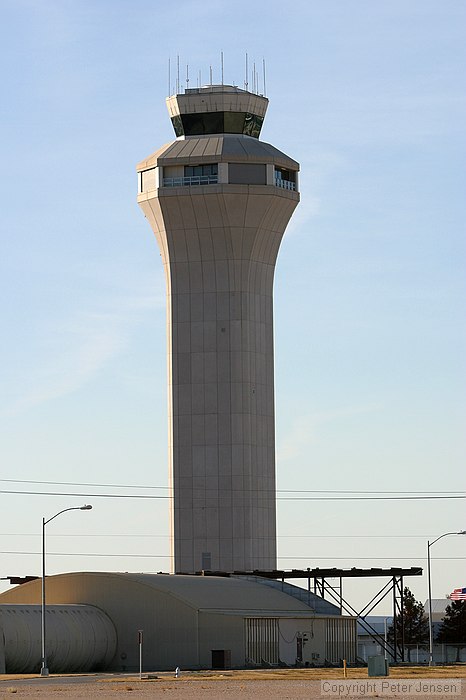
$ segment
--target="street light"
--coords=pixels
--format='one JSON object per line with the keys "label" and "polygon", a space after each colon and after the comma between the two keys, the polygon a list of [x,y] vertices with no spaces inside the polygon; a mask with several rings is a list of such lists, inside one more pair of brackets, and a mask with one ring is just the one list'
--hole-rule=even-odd
{"label": "street light", "polygon": [[42,518],[42,592],[41,615],[41,668],[40,675],[44,677],[49,676],[49,671],[47,666],[46,651],[46,624],[45,620],[46,604],[45,585],[46,567],[45,544],[45,526],[60,515],[65,512],[73,510],[91,510],[93,505],[84,505],[80,507],[72,507],[61,510],[49,519]]}
{"label": "street light", "polygon": [[433,632],[432,609],[431,579],[430,548],[438,541],[444,537],[452,535],[466,535],[466,529],[458,532],[451,532],[445,533],[431,542],[427,541],[427,552],[428,574],[428,585],[429,607],[429,666],[434,665],[433,656]]}

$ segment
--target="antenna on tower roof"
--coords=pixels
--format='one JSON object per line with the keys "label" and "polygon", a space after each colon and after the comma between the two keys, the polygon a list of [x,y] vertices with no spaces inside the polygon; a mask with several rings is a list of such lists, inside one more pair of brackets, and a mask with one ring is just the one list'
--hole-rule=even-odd
{"label": "antenna on tower roof", "polygon": [[244,85],[246,92],[248,88],[248,55],[246,51],[245,58],[245,80]]}
{"label": "antenna on tower roof", "polygon": [[186,68],[186,89],[189,89],[189,66],[187,63]]}
{"label": "antenna on tower roof", "polygon": [[212,86],[213,82],[213,77],[212,66],[210,66],[210,86]]}
{"label": "antenna on tower roof", "polygon": [[171,61],[169,56],[168,61],[168,96],[170,96],[171,92],[170,93],[171,87]]}
{"label": "antenna on tower roof", "polygon": [[221,81],[222,87],[224,84],[224,58],[223,51],[221,51]]}
{"label": "antenna on tower roof", "polygon": [[180,91],[180,68],[179,53],[177,56],[177,76],[176,91],[178,95]]}

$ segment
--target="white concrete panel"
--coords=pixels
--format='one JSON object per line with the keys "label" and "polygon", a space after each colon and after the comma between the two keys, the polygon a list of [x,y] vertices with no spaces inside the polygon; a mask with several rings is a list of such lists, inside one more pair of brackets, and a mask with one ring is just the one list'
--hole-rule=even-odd
{"label": "white concrete panel", "polygon": [[232,372],[231,361],[231,352],[217,352],[217,376],[219,382],[230,382]]}
{"label": "white concrete panel", "polygon": [[217,260],[226,260],[228,256],[227,253],[227,246],[226,242],[225,229],[221,226],[212,226],[211,230],[212,234],[212,238],[214,253],[214,258]]}
{"label": "white concrete panel", "polygon": [[191,382],[191,355],[189,351],[184,353],[178,353],[176,362],[177,370],[177,382],[181,384],[186,384]]}
{"label": "white concrete panel", "polygon": [[205,467],[206,475],[209,479],[210,488],[218,488],[218,449],[217,445],[206,445],[205,450]]}
{"label": "white concrete panel", "polygon": [[214,321],[204,321],[203,326],[204,350],[208,352],[217,352],[217,323]]}
{"label": "white concrete panel", "polygon": [[218,441],[219,447],[222,445],[231,445],[231,424],[230,415],[229,411],[224,413],[218,413]]}
{"label": "white concrete panel", "polygon": [[204,353],[200,352],[190,352],[191,364],[191,379],[193,383],[204,383]]}
{"label": "white concrete panel", "polygon": [[198,477],[201,476],[205,476],[206,470],[206,449],[204,445],[192,445],[192,467],[193,475]]}
{"label": "white concrete panel", "polygon": [[173,262],[188,262],[187,246],[186,244],[185,233],[183,229],[179,229],[174,231],[171,237],[170,256]]}
{"label": "white concrete panel", "polygon": [[[217,388],[217,383],[209,383],[204,385],[205,389],[204,396],[205,400],[204,409],[206,413],[212,413],[218,414]],[[193,395],[193,404],[194,402],[194,393]]]}
{"label": "white concrete panel", "polygon": [[190,294],[178,294],[173,296],[176,307],[176,322],[186,322],[190,320]]}
{"label": "white concrete panel", "polygon": [[205,320],[204,318],[203,293],[192,293],[190,296],[191,300],[190,309],[190,320],[193,322]]}
{"label": "white concrete panel", "polygon": [[228,292],[230,288],[229,273],[228,264],[226,260],[217,260],[215,264],[216,286],[216,292]]}
{"label": "white concrete panel", "polygon": [[243,408],[243,402],[242,398],[243,394],[243,384],[240,382],[233,382],[228,386],[230,386],[231,404],[230,403],[231,412],[235,414],[240,414]]}
{"label": "white concrete panel", "polygon": [[204,352],[204,323],[201,321],[197,321],[187,325],[188,325],[190,329],[190,338],[191,350],[193,353]]}
{"label": "white concrete panel", "polygon": [[191,415],[192,411],[191,400],[191,385],[187,384],[183,384],[177,386],[178,406],[178,415]]}
{"label": "white concrete panel", "polygon": [[171,264],[171,274],[170,272],[172,287],[172,291],[175,293],[190,293],[189,284],[189,270],[188,263],[175,263],[177,262]]}
{"label": "white concrete panel", "polygon": [[218,446],[218,418],[217,414],[205,414],[205,444]]}
{"label": "white concrete panel", "polygon": [[203,316],[206,321],[213,321],[217,319],[217,313],[218,295],[213,292],[209,293],[203,293]]}
{"label": "white concrete panel", "polygon": [[192,397],[191,395],[192,403],[190,409],[193,415],[198,414],[204,414],[206,411],[206,398],[204,388],[205,384],[201,384],[193,383],[192,386]]}
{"label": "white concrete panel", "polygon": [[187,255],[189,261],[202,261],[201,252],[198,232],[196,228],[190,229],[188,226],[185,231]]}
{"label": "white concrete panel", "polygon": [[[219,444],[218,449],[218,459],[219,475],[231,475],[232,455],[232,450],[231,445],[225,445]],[[221,417],[218,418],[221,419]]]}
{"label": "white concrete panel", "polygon": [[[219,361],[219,354],[216,352],[203,352],[204,380],[207,383],[217,383],[217,365]],[[225,364],[227,364],[227,360],[225,360]]]}
{"label": "white concrete panel", "polygon": [[230,316],[230,302],[231,292],[219,292],[215,295],[216,303],[216,320],[229,320]]}
{"label": "white concrete panel", "polygon": [[204,292],[212,292],[216,293],[216,286],[215,265],[213,261],[206,260],[202,262],[203,280],[203,284]]}
{"label": "white concrete panel", "polygon": [[219,415],[224,414],[229,415],[232,406],[231,401],[231,384],[226,382],[218,383],[215,384],[217,397],[217,411]]}
{"label": "white concrete panel", "polygon": [[[212,196],[205,197],[203,193],[196,194],[192,192],[191,194],[193,207],[195,214],[196,224],[199,231],[203,229],[208,229],[211,225],[208,206],[207,202]],[[202,251],[202,244],[201,249]],[[204,258],[204,251],[203,256]]]}
{"label": "white concrete panel", "polygon": [[197,232],[198,236],[199,243],[202,261],[214,260],[214,255],[211,231],[209,227],[199,228]]}
{"label": "white concrete panel", "polygon": [[[191,418],[192,432],[190,439],[192,441],[192,445],[205,445],[205,416],[201,415],[193,414]],[[181,433],[181,425],[179,425],[179,429]],[[181,434],[180,437],[181,440]]]}
{"label": "white concrete panel", "polygon": [[201,294],[203,291],[203,285],[202,266],[201,262],[190,262],[189,268],[190,280],[190,293],[197,293]]}

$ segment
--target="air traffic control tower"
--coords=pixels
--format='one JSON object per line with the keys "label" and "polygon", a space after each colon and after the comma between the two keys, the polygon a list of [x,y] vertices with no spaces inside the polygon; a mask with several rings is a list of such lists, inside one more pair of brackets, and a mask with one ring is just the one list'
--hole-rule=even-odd
{"label": "air traffic control tower", "polygon": [[273,146],[258,140],[268,103],[267,98],[232,86],[213,85],[184,91],[167,99],[167,106],[177,138],[137,165],[139,186],[138,201],[157,238],[166,275],[167,305],[169,411],[169,467],[171,494],[171,563],[173,572],[268,570],[276,568],[276,498],[275,475],[273,322],[273,284],[275,263],[284,230],[299,200],[298,187],[299,164]]}

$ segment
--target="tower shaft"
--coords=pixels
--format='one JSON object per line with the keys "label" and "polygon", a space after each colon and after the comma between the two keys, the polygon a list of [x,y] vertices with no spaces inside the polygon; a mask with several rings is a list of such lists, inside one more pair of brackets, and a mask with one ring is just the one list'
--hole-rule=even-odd
{"label": "tower shaft", "polygon": [[169,471],[173,497],[171,502],[172,566],[174,571],[273,569],[276,565],[275,447],[274,428],[273,295],[274,268],[282,236],[299,198],[294,187],[276,182],[298,165],[279,151],[248,136],[208,135],[178,140],[139,165],[140,189],[138,200],[157,237],[165,271],[167,291],[168,375],[169,393]]}

